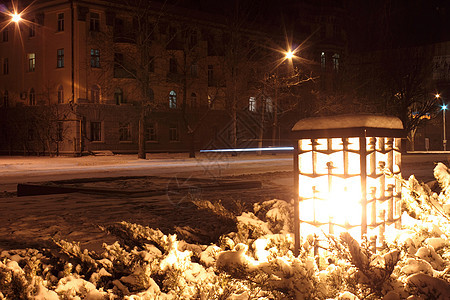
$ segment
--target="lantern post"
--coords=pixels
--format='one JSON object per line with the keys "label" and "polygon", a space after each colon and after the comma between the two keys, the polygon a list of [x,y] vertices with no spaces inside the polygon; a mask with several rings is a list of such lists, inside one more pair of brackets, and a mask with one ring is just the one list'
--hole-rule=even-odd
{"label": "lantern post", "polygon": [[302,119],[296,123],[292,130],[292,137],[294,141],[294,182],[295,186],[294,217],[295,255],[299,254],[301,239],[310,234],[320,236],[324,232],[328,234],[338,234],[346,230],[357,240],[369,238],[376,241],[377,235],[383,243],[384,230],[390,226],[398,227],[401,221],[400,201],[401,189],[400,175],[401,159],[401,139],[405,136],[401,120],[395,117],[363,114],[361,115],[345,115]]}

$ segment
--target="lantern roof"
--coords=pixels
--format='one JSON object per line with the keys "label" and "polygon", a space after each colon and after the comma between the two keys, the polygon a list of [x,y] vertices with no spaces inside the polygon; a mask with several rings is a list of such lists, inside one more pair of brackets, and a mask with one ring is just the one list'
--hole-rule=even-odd
{"label": "lantern roof", "polygon": [[374,115],[368,114],[360,114],[356,115],[341,115],[322,117],[315,117],[302,119],[297,122],[292,129],[293,137],[298,138],[319,138],[348,136],[349,137],[367,136],[404,137],[405,135],[402,123],[399,118],[391,116]]}

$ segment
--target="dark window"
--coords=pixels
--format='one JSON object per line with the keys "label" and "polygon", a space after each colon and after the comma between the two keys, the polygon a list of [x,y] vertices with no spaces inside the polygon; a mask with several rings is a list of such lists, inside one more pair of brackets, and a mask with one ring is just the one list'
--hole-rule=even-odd
{"label": "dark window", "polygon": [[177,96],[176,92],[172,90],[171,92],[170,90],[169,97],[169,108],[175,109],[176,107],[177,109]]}
{"label": "dark window", "polygon": [[63,86],[60,85],[58,88],[57,96],[58,100],[59,105],[60,104],[64,103],[64,91]]}
{"label": "dark window", "polygon": [[190,103],[191,108],[196,108],[197,106],[197,97],[196,93],[191,93],[191,99]]}
{"label": "dark window", "polygon": [[154,123],[152,123],[148,125],[146,129],[146,140],[149,141],[157,141],[157,133],[156,124]]}
{"label": "dark window", "polygon": [[152,72],[153,74],[154,70],[154,58],[152,55],[150,58],[149,56],[148,68],[148,72]]}
{"label": "dark window", "polygon": [[213,65],[208,65],[208,86],[214,86],[214,72]]}
{"label": "dark window", "polygon": [[131,124],[129,123],[123,123],[119,125],[119,141],[131,141]]}
{"label": "dark window", "polygon": [[198,66],[195,62],[194,64],[192,64],[190,68],[191,72],[191,76],[194,77],[198,77]]}
{"label": "dark window", "polygon": [[175,58],[170,58],[169,63],[169,72],[173,74],[177,73],[177,62]]}
{"label": "dark window", "polygon": [[57,16],[57,31],[64,31],[64,13],[58,13]]}
{"label": "dark window", "polygon": [[9,63],[8,58],[4,58],[3,63],[3,74],[5,75],[9,74]]}
{"label": "dark window", "polygon": [[31,20],[31,24],[29,26],[29,37],[34,37],[35,35],[35,20],[33,20],[35,19]]}
{"label": "dark window", "polygon": [[124,103],[123,95],[123,91],[119,88],[116,88],[115,93],[114,91],[114,95],[115,103],[118,105]]}
{"label": "dark window", "polygon": [[190,35],[189,42],[190,43],[190,47],[192,47],[196,46],[198,42],[198,38],[197,31],[195,30],[193,30]]}
{"label": "dark window", "polygon": [[8,35],[9,31],[8,27],[6,27],[3,29],[2,36],[2,41],[4,42],[8,42]]}
{"label": "dark window", "polygon": [[91,67],[94,68],[100,68],[100,50],[98,49],[92,49],[90,50],[91,62]]}
{"label": "dark window", "polygon": [[178,128],[176,125],[171,125],[169,128],[169,141],[179,141]]}
{"label": "dark window", "polygon": [[91,122],[91,141],[101,141],[101,122]]}
{"label": "dark window", "polygon": [[100,101],[100,90],[99,86],[95,85],[94,84],[91,88],[91,102],[94,103],[99,103]]}
{"label": "dark window", "polygon": [[9,97],[8,92],[6,89],[3,95],[3,103],[5,107],[8,107],[9,105]]}
{"label": "dark window", "polygon": [[63,68],[64,66],[64,49],[58,49],[57,52],[57,68]]}
{"label": "dark window", "polygon": [[99,31],[99,24],[100,18],[98,13],[90,13],[90,31]]}
{"label": "dark window", "polygon": [[32,106],[36,105],[36,101],[34,89],[32,88],[29,93],[29,105]]}
{"label": "dark window", "polygon": [[148,100],[151,102],[155,101],[154,100],[154,92],[150,87],[148,90]]}

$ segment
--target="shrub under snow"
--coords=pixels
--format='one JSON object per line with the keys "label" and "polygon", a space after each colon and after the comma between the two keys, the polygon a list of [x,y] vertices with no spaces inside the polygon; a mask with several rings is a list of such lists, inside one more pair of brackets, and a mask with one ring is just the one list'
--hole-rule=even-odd
{"label": "shrub under snow", "polygon": [[[450,174],[444,164],[438,164],[435,169],[435,176],[442,189],[440,194],[435,193],[427,186],[417,181],[413,176],[404,182],[403,203],[403,229],[386,232],[386,244],[384,249],[373,254],[365,242],[360,244],[347,233],[328,237],[327,248],[315,258],[309,242],[305,240],[299,256],[293,256],[292,215],[292,204],[277,199],[256,204],[252,212],[245,212],[236,217],[237,231],[222,236],[216,245],[204,245],[190,244],[178,239],[175,235],[165,235],[159,230],[125,222],[119,223],[104,229],[122,240],[110,245],[103,244],[103,253],[96,253],[81,249],[79,244],[62,240],[55,241],[56,249],[21,249],[0,252],[0,299],[223,299],[422,299],[450,299]],[[230,218],[230,213],[222,209],[215,212]]]}

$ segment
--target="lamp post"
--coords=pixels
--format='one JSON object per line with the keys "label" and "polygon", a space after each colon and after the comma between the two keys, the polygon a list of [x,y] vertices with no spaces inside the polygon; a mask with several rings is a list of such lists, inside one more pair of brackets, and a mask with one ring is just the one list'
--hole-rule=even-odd
{"label": "lamp post", "polygon": [[[448,108],[447,103],[446,105],[443,101],[441,107],[443,118],[443,150],[446,151],[446,146],[447,142],[446,137],[446,111]],[[436,94],[435,95],[436,100],[437,99],[441,98],[440,94],[438,93]]]}
{"label": "lamp post", "polygon": [[[385,226],[393,225],[399,227],[401,220],[401,207],[400,203],[401,183],[395,176],[389,176],[385,174],[400,175],[401,156],[400,147],[404,132],[402,123],[398,118],[385,116],[361,115],[351,116],[350,115],[302,119],[292,128],[292,136],[295,140],[294,147],[294,182],[297,193],[294,210],[295,254],[298,255],[300,247],[300,237],[312,236],[321,236],[323,231],[333,235],[347,230],[355,239],[377,236],[383,241]],[[374,233],[377,228],[379,233]]]}

